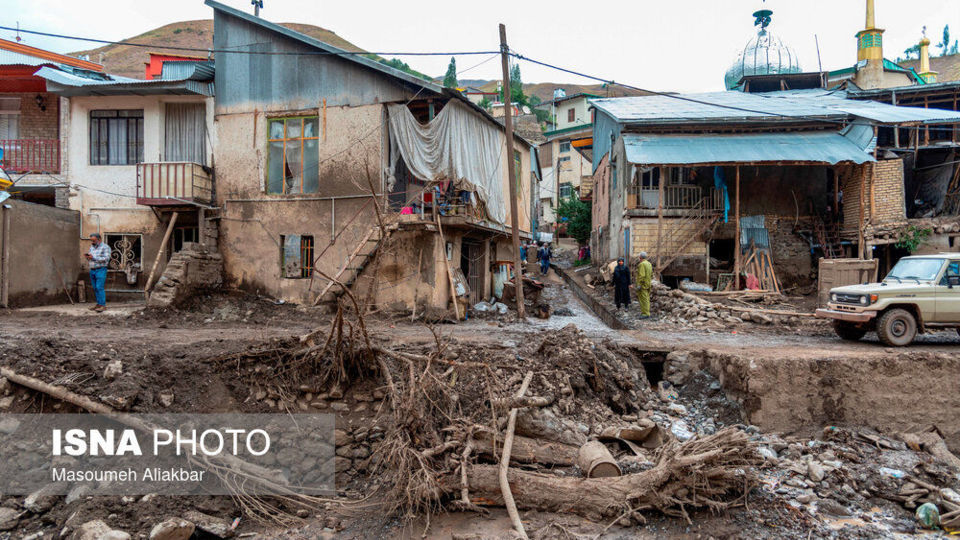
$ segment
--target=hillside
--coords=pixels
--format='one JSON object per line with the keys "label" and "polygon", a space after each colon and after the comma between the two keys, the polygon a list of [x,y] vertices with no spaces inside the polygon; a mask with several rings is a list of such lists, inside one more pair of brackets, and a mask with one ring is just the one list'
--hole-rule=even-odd
{"label": "hillside", "polygon": [[[208,49],[212,47],[213,33],[213,20],[195,20],[172,23],[130,38],[124,41],[147,44],[151,47],[142,47],[126,45],[108,45],[94,49],[69,53],[74,56],[87,55],[91,61],[103,63],[106,72],[129,77],[144,78],[144,65],[148,60],[148,52],[157,52],[205,57],[203,52],[180,51],[163,47],[168,46]],[[286,27],[348,51],[363,51],[359,47],[342,38],[332,31],[308,24],[290,23],[280,23]]]}

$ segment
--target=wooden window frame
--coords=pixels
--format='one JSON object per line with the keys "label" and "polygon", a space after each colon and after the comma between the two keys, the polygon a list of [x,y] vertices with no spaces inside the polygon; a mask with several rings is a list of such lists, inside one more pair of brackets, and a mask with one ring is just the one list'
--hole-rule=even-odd
{"label": "wooden window frame", "polygon": [[[96,109],[89,111],[89,126],[88,140],[89,165],[94,166],[130,166],[143,162],[144,148],[144,109]],[[126,158],[124,163],[110,163],[110,148],[109,127],[110,121],[122,121],[126,122]],[[100,155],[100,148],[105,145],[106,149],[106,162],[101,162]],[[114,113],[114,116],[106,116],[105,113]],[[105,142],[101,142],[101,137],[105,138]],[[94,140],[94,132],[98,136]],[[139,116],[134,115],[139,111]]]}
{"label": "wooden window frame", "polygon": [[[319,129],[319,115],[313,114],[311,115],[298,115],[271,117],[267,118],[267,156],[266,179],[264,189],[267,194],[276,195],[285,195],[315,193],[314,191],[304,192],[304,157],[305,141],[313,140],[318,142],[319,148],[319,133],[312,137],[304,137],[305,120],[316,118]],[[300,141],[300,161],[301,167],[299,184],[300,192],[286,192],[286,177],[281,178],[283,192],[273,192],[269,191],[271,169],[270,164],[270,143],[281,142],[283,147],[282,161],[284,171],[286,166],[287,145],[288,141]],[[300,120],[300,137],[287,137],[287,124],[288,120]],[[283,122],[283,138],[271,138],[271,124],[277,121]],[[318,188],[319,192],[319,156],[318,154],[317,166]]]}

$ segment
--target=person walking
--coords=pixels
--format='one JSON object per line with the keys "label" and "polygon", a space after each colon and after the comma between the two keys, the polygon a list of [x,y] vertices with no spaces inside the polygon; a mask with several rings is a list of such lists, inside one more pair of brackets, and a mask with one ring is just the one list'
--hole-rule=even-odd
{"label": "person walking", "polygon": [[646,252],[641,252],[639,256],[641,260],[637,267],[635,280],[638,300],[641,310],[641,314],[640,319],[646,319],[650,317],[650,298],[652,287],[653,269]]}
{"label": "person walking", "polygon": [[105,284],[107,271],[111,256],[111,250],[109,246],[103,242],[99,233],[93,233],[90,235],[91,243],[88,253],[84,254],[85,258],[89,261],[91,285],[94,291],[96,305],[89,308],[94,311],[101,312],[106,310]]}
{"label": "person walking", "polygon": [[620,309],[621,305],[629,308],[630,302],[630,296],[629,289],[631,282],[631,278],[629,268],[624,262],[624,258],[618,258],[616,267],[614,268],[612,280],[614,287],[614,298],[617,309]]}
{"label": "person walking", "polygon": [[538,259],[540,263],[540,270],[542,275],[546,275],[549,271],[550,259],[552,255],[549,243],[544,243],[538,254]]}

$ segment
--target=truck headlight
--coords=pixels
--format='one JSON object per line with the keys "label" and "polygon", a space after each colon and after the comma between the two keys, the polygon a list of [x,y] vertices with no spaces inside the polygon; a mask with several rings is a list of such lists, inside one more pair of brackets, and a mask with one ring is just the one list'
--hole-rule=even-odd
{"label": "truck headlight", "polygon": [[830,296],[831,301],[833,302],[837,302],[838,300],[838,295],[834,293],[833,292]]}
{"label": "truck headlight", "polygon": [[869,300],[868,296],[864,295],[862,296],[860,296],[859,303],[864,306],[869,304]]}

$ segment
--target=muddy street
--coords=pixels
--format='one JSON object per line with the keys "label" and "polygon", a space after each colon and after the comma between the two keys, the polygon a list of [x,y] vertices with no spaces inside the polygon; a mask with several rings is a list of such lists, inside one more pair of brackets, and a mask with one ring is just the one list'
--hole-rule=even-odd
{"label": "muddy street", "polygon": [[[280,525],[250,514],[230,498],[72,496],[52,499],[50,509],[21,512],[8,518],[10,537],[60,529],[79,530],[81,525],[101,519],[115,529],[145,535],[162,519],[192,515],[234,527],[226,535],[266,538],[383,537],[485,538],[509,536],[512,520],[496,502],[484,515],[468,511],[433,516],[428,527],[423,507],[398,505],[392,490],[402,481],[417,494],[427,480],[385,475],[400,447],[384,452],[400,433],[393,414],[464,414],[480,427],[490,415],[490,393],[516,387],[524,371],[535,372],[530,395],[551,396],[541,418],[527,410],[518,416],[514,455],[525,471],[540,471],[536,481],[555,482],[578,473],[577,448],[590,438],[601,437],[623,475],[669,466],[671,452],[682,451],[685,441],[711,441],[718,446],[746,444],[758,459],[741,464],[755,471],[746,506],[736,504],[738,491],[718,484],[716,496],[734,503],[718,514],[698,509],[694,498],[687,518],[656,502],[655,511],[619,516],[574,509],[567,513],[544,495],[532,499],[520,485],[536,479],[512,480],[524,524],[544,538],[576,534],[660,538],[696,534],[795,538],[909,534],[916,530],[909,500],[951,497],[960,479],[954,454],[960,447],[956,381],[960,375],[957,336],[944,332],[925,336],[909,349],[891,350],[869,338],[859,343],[842,342],[821,325],[792,331],[772,325],[696,328],[674,327],[656,316],[646,328],[612,330],[553,272],[541,294],[552,310],[551,317],[520,322],[512,315],[480,314],[459,324],[433,324],[374,313],[364,320],[374,346],[402,362],[427,361],[443,345],[437,361],[447,363],[448,388],[420,382],[402,392],[421,392],[434,404],[411,413],[409,402],[392,402],[390,389],[363,371],[332,387],[321,371],[284,368],[302,336],[337,322],[333,314],[241,295],[212,295],[184,309],[156,311],[129,304],[99,316],[59,307],[8,312],[0,315],[0,367],[32,376],[126,412],[219,413],[306,412],[333,413],[336,418],[336,498],[307,510],[281,505],[277,509],[298,522]],[[4,380],[2,406],[9,413],[83,412],[83,408]],[[432,474],[460,476],[458,458],[436,464]],[[467,482],[478,498],[488,497],[482,475]],[[391,376],[396,387],[409,387],[406,366]],[[496,455],[477,451],[476,475]],[[24,498],[6,497],[3,508],[22,509]],[[455,486],[450,496],[418,495],[439,505],[461,489]],[[523,446],[550,441],[550,455]],[[630,426],[646,436],[631,441],[622,429]],[[435,437],[434,427],[418,426],[418,437]],[[677,469],[678,480],[699,472]]]}

